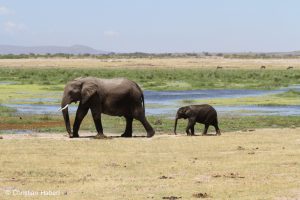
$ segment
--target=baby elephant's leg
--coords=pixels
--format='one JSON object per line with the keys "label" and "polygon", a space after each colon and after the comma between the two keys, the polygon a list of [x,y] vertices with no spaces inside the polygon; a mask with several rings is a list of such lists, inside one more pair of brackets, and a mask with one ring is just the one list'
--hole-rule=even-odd
{"label": "baby elephant's leg", "polygon": [[194,124],[191,128],[191,135],[194,136],[195,135],[194,130],[194,126],[195,126]]}
{"label": "baby elephant's leg", "polygon": [[[194,135],[194,129],[195,121],[196,120],[192,119],[189,118],[188,124],[186,128],[186,131],[187,135]],[[191,129],[191,133],[190,131]]]}
{"label": "baby elephant's leg", "polygon": [[221,132],[218,126],[219,125],[216,125],[214,126],[216,131],[216,135],[221,135]]}
{"label": "baby elephant's leg", "polygon": [[208,127],[209,129],[209,124],[205,124],[205,127],[203,132],[202,135],[207,135]]}

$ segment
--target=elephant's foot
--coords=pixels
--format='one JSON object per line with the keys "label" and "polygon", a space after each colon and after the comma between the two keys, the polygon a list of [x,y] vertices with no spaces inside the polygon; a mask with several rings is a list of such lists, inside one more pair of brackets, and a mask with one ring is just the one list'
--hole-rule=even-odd
{"label": "elephant's foot", "polygon": [[221,133],[219,129],[216,133],[217,136],[221,136]]}
{"label": "elephant's foot", "polygon": [[123,137],[132,137],[132,132],[126,132],[126,131],[120,136]]}
{"label": "elephant's foot", "polygon": [[99,133],[93,138],[98,139],[104,139],[108,137],[103,134],[104,133],[100,134]]}
{"label": "elephant's foot", "polygon": [[207,136],[207,133],[202,133],[202,136]]}
{"label": "elephant's foot", "polygon": [[70,135],[69,133],[69,138],[78,138],[79,136],[79,134],[77,133],[71,133]]}
{"label": "elephant's foot", "polygon": [[187,136],[193,136],[193,135],[190,131],[186,131]]}
{"label": "elephant's foot", "polygon": [[148,132],[147,133],[147,137],[149,138],[154,136],[155,135],[155,131],[153,130]]}

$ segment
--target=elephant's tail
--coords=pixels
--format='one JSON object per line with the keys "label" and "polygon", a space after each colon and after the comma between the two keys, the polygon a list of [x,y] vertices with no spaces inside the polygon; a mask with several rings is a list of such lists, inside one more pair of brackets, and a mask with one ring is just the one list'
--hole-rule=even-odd
{"label": "elephant's tail", "polygon": [[141,96],[142,104],[144,112],[145,112],[145,107],[144,100],[144,96],[143,91]]}
{"label": "elephant's tail", "polygon": [[143,107],[144,113],[145,111],[145,106],[144,99],[144,95],[142,89],[140,87],[137,83],[135,83],[138,89],[140,90],[141,94],[141,102]]}

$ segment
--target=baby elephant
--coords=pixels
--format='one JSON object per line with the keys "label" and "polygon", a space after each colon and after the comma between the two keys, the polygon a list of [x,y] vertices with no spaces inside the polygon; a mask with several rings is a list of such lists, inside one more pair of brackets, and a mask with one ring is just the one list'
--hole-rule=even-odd
{"label": "baby elephant", "polygon": [[209,127],[211,125],[215,127],[217,135],[221,135],[220,128],[219,130],[218,124],[217,113],[215,109],[211,106],[207,104],[202,104],[204,105],[192,105],[179,108],[177,112],[175,122],[174,128],[174,132],[176,135],[177,120],[182,118],[187,119],[188,119],[188,124],[186,128],[186,131],[187,135],[194,135],[194,127],[197,121],[199,123],[205,124],[205,128],[202,135],[206,135]]}

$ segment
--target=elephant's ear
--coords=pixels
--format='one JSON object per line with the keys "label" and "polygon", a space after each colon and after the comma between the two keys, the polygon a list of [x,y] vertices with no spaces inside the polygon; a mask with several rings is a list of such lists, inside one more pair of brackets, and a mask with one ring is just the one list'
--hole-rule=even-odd
{"label": "elephant's ear", "polygon": [[95,83],[91,82],[86,82],[85,84],[84,82],[82,87],[81,94],[81,103],[84,104],[88,101],[91,96],[97,92],[97,85]]}
{"label": "elephant's ear", "polygon": [[190,116],[190,115],[192,112],[190,108],[188,107],[186,107],[184,111],[184,112],[186,116]]}

